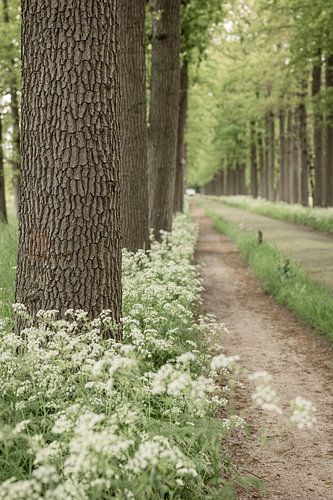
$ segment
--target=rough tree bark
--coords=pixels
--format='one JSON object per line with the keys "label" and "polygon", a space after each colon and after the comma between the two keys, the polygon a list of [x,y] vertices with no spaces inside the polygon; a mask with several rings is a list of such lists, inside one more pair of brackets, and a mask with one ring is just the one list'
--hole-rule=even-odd
{"label": "rough tree bark", "polygon": [[[14,205],[16,216],[18,216],[19,212],[20,188],[20,168],[21,164],[20,141],[20,118],[19,113],[18,90],[19,85],[15,73],[15,60],[11,56],[10,61],[9,81],[10,107],[13,130],[13,151],[14,151],[12,160],[13,182]],[[9,9],[8,4],[8,0],[3,0],[3,19],[5,24],[9,25],[10,21]]]}
{"label": "rough tree bark", "polygon": [[250,178],[251,194],[253,198],[258,198],[258,178],[257,159],[256,136],[256,125],[253,120],[250,125]]}
{"label": "rough tree bark", "polygon": [[284,109],[281,109],[279,115],[279,126],[280,148],[280,199],[283,201],[287,201],[287,179],[286,148],[286,141],[285,118],[285,113]]}
{"label": "rough tree bark", "polygon": [[188,63],[185,61],[182,66],[180,72],[180,88],[179,111],[178,125],[177,146],[176,171],[175,180],[174,210],[174,212],[183,212],[184,198],[184,188],[186,157],[186,147],[185,138],[186,122],[188,99]]}
{"label": "rough tree bark", "polygon": [[329,102],[328,109],[326,117],[326,138],[325,144],[326,148],[325,155],[325,176],[324,180],[325,184],[325,206],[333,206],[333,53],[327,57],[326,68],[326,88],[328,92],[330,101]]}
{"label": "rough tree bark", "polygon": [[120,63],[121,89],[122,94],[121,105],[121,149],[122,171],[122,213],[123,247],[131,251],[149,248],[149,217],[148,194],[147,126],[146,121],[146,78],[145,55],[145,24],[146,0],[119,0],[121,38]]}
{"label": "rough tree bark", "polygon": [[2,132],[2,116],[0,111],[0,223],[7,223],[6,199],[5,192],[5,186],[4,165],[3,145]]}
{"label": "rough tree bark", "polygon": [[67,308],[86,310],[91,318],[105,309],[110,309],[114,321],[118,323],[121,315],[121,235],[120,212],[120,162],[119,117],[120,113],[118,0],[82,0],[78,3],[31,0],[22,0],[22,154],[19,250],[16,286],[16,301],[25,304],[32,314],[41,309],[58,309],[62,315]]}
{"label": "rough tree bark", "polygon": [[180,72],[180,0],[152,0],[152,70],[149,127],[149,185],[150,207],[150,225],[154,228],[155,236],[159,239],[161,230],[171,231],[174,202],[175,179],[176,165],[178,119],[179,111]]}

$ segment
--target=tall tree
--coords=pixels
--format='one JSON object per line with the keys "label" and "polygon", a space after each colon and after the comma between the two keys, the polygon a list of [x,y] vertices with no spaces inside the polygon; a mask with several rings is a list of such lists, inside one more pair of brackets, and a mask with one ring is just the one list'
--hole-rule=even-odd
{"label": "tall tree", "polygon": [[154,229],[156,238],[160,239],[160,230],[171,231],[174,202],[175,178],[176,169],[177,139],[179,108],[180,76],[180,0],[152,0],[152,65],[150,110],[149,123],[149,183],[150,209],[150,224]]}
{"label": "tall tree", "polygon": [[299,137],[300,159],[300,200],[303,206],[308,206],[309,188],[309,174],[308,151],[307,128],[307,117],[305,101],[306,97],[306,83],[304,82],[302,86],[303,88],[302,93],[300,97],[300,102],[298,106],[299,126]]}
{"label": "tall tree", "polygon": [[187,61],[184,61],[180,72],[180,92],[179,113],[178,126],[177,149],[176,170],[175,183],[174,212],[183,212],[184,196],[185,167],[186,161],[185,132],[186,124],[188,93],[188,65]]}
{"label": "tall tree", "polygon": [[275,201],[275,116],[273,111],[269,111],[268,116],[268,183],[267,181],[268,187],[268,199],[271,201]]}
{"label": "tall tree", "polygon": [[22,155],[19,248],[16,287],[16,301],[24,303],[32,314],[41,309],[58,309],[62,315],[67,308],[86,310],[91,318],[105,309],[110,309],[115,322],[119,323],[121,312],[121,264],[120,179],[119,103],[120,97],[119,74],[119,25],[117,0],[82,0],[78,3],[31,0],[22,0]]}
{"label": "tall tree", "polygon": [[5,186],[4,165],[3,144],[2,121],[2,115],[0,111],[0,223],[7,223],[6,199],[5,192]]}
{"label": "tall tree", "polygon": [[286,195],[287,187],[287,173],[286,150],[286,141],[285,118],[285,110],[281,107],[279,115],[279,125],[280,147],[280,199],[283,201],[287,201],[287,193]]}
{"label": "tall tree", "polygon": [[319,99],[321,88],[321,77],[322,71],[321,54],[321,50],[319,50],[312,69],[312,93],[314,113],[313,141],[314,145],[314,173],[315,177],[314,196],[314,206],[322,206],[324,199],[323,165],[323,116],[320,108]]}
{"label": "tall tree", "polygon": [[251,195],[256,199],[258,195],[258,179],[257,156],[257,150],[256,129],[256,125],[254,121],[251,121],[250,128],[250,177]]}
{"label": "tall tree", "polygon": [[119,4],[120,16],[121,39],[120,66],[122,99],[121,110],[121,140],[122,176],[122,209],[123,231],[123,246],[129,250],[135,251],[141,248],[145,249],[149,248],[149,226],[147,140],[146,107],[145,29],[146,0],[120,0]]}
{"label": "tall tree", "polygon": [[326,66],[326,86],[328,97],[328,103],[326,119],[326,138],[325,165],[325,206],[333,206],[333,53],[327,57]]}

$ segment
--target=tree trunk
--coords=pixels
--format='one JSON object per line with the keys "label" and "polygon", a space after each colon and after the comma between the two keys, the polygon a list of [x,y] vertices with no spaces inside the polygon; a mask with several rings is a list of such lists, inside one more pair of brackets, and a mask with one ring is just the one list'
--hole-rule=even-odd
{"label": "tree trunk", "polygon": [[275,117],[272,111],[268,113],[268,183],[267,181],[268,187],[268,199],[271,201],[275,201],[275,185],[274,187],[275,181]]}
{"label": "tree trunk", "polygon": [[314,206],[323,206],[324,204],[325,193],[324,193],[323,170],[323,116],[320,110],[320,105],[318,101],[321,88],[321,74],[322,70],[321,59],[321,52],[319,52],[317,60],[313,66],[312,71],[312,92],[314,115],[314,129],[313,133],[314,153],[314,175],[315,179],[314,196]]}
{"label": "tree trunk", "polygon": [[246,165],[244,164],[240,166],[240,194],[247,194],[246,185],[246,178],[245,180],[246,172]]}
{"label": "tree trunk", "polygon": [[184,198],[184,191],[185,187],[184,182],[184,177],[186,161],[186,149],[185,138],[186,122],[188,98],[188,63],[184,61],[180,74],[180,91],[179,112],[178,125],[177,148],[176,170],[175,185],[174,212],[183,212]]}
{"label": "tree trunk", "polygon": [[287,118],[287,128],[286,151],[286,197],[285,201],[292,204],[293,180],[293,142],[292,138],[293,130],[293,112],[289,107]]}
{"label": "tree trunk", "polygon": [[80,4],[50,2],[46,5],[38,0],[22,0],[22,154],[19,250],[16,285],[16,301],[25,304],[33,315],[40,309],[59,309],[61,316],[69,308],[86,310],[91,318],[108,308],[115,323],[119,324],[121,313],[121,234],[120,211],[120,132],[119,39],[118,4],[117,0],[99,1],[81,0]]}
{"label": "tree trunk", "polygon": [[225,195],[225,170],[223,170],[225,169],[221,170],[221,195]]}
{"label": "tree trunk", "polygon": [[300,203],[300,159],[299,136],[299,125],[298,114],[296,110],[293,117],[292,132],[292,180],[291,203]]}
{"label": "tree trunk", "polygon": [[227,196],[230,196],[232,193],[232,172],[231,167],[229,164],[227,167],[226,176],[227,174],[226,188],[226,192]]}
{"label": "tree trunk", "polygon": [[149,248],[149,218],[148,195],[147,125],[146,120],[146,78],[145,55],[145,22],[146,0],[119,0],[121,39],[120,61],[121,89],[122,93],[121,108],[121,148],[122,170],[122,209],[123,231],[123,247],[131,251]]}
{"label": "tree trunk", "polygon": [[285,121],[285,111],[281,108],[279,115],[279,124],[280,146],[280,199],[283,201],[287,201],[287,190],[286,159],[286,144]]}
{"label": "tree trunk", "polygon": [[258,182],[257,161],[256,138],[256,127],[255,122],[252,121],[250,125],[250,162],[250,176],[251,194],[253,198],[258,198]]}
{"label": "tree trunk", "polygon": [[265,159],[265,154],[264,150],[263,139],[261,130],[258,130],[257,135],[257,142],[259,166],[259,178],[258,193],[260,197],[265,197],[265,189],[264,185],[265,183],[264,179]]}
{"label": "tree trunk", "polygon": [[160,230],[171,231],[174,203],[175,177],[176,167],[178,118],[179,112],[180,72],[180,0],[152,0],[152,66],[149,135],[149,181],[150,203],[150,220],[157,239],[161,237]]}
{"label": "tree trunk", "polygon": [[[20,168],[21,164],[20,141],[20,122],[18,96],[18,82],[15,73],[15,60],[10,57],[9,81],[10,107],[13,130],[13,156],[12,160],[13,182],[14,203],[15,213],[18,218],[19,212],[20,188]],[[3,0],[3,18],[4,22],[9,28],[10,20],[8,4],[8,0]]]}
{"label": "tree trunk", "polygon": [[328,109],[326,117],[326,141],[325,164],[325,206],[333,206],[333,105],[332,101],[333,91],[333,54],[327,57],[326,74],[326,88],[330,98]]}
{"label": "tree trunk", "polygon": [[309,171],[308,152],[307,129],[307,118],[305,100],[306,96],[302,92],[301,101],[298,107],[299,125],[299,137],[300,159],[300,201],[303,206],[308,206],[309,190]]}
{"label": "tree trunk", "polygon": [[267,113],[265,119],[265,144],[264,155],[265,163],[264,161],[263,180],[263,187],[264,197],[265,199],[269,199],[268,179],[268,175],[270,159],[270,120],[269,113]]}
{"label": "tree trunk", "polygon": [[0,112],[0,223],[7,223],[6,199],[5,192],[5,185],[4,166],[3,143],[2,135],[3,137],[2,128],[2,116]]}

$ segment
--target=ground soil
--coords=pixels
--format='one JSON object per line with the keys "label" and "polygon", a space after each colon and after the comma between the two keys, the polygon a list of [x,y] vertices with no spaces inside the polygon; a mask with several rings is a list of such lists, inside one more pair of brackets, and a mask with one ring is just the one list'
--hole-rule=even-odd
{"label": "ground soil", "polygon": [[[203,307],[205,312],[213,314],[226,325],[229,331],[223,339],[224,351],[229,355],[239,354],[244,372],[244,387],[239,389],[238,402],[239,410],[243,410],[250,402],[253,388],[246,380],[245,371],[268,370],[273,376],[273,385],[280,397],[280,406],[287,412],[290,400],[299,395],[311,400],[317,408],[317,424],[310,430],[298,430],[279,417],[258,411],[249,418],[250,428],[256,433],[263,428],[267,429],[267,445],[262,449],[254,435],[248,441],[234,439],[231,450],[238,467],[243,467],[246,473],[259,477],[267,484],[267,494],[270,499],[301,499],[306,500],[333,499],[333,352],[329,343],[311,329],[295,318],[293,314],[275,303],[273,299],[265,294],[253,273],[241,258],[234,244],[225,236],[215,232],[210,221],[199,207],[193,204],[191,208],[194,221],[199,224],[199,237],[196,255],[196,261],[203,265],[201,271],[204,286]],[[252,492],[238,494],[240,499],[262,498],[265,494]]]}
{"label": "ground soil", "polygon": [[329,288],[333,293],[333,234],[323,232],[307,227],[284,221],[274,219],[258,214],[249,212],[243,209],[232,207],[205,196],[205,205],[226,220],[232,223],[240,225],[247,230],[257,234],[259,230],[263,233],[263,240],[276,247],[280,251],[288,256],[302,267],[312,279]]}

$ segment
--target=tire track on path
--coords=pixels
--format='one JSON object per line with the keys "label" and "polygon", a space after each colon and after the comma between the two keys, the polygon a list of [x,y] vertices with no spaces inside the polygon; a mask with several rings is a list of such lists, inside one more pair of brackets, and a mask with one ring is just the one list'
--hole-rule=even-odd
{"label": "tire track on path", "polygon": [[[280,407],[288,409],[290,400],[299,395],[311,400],[317,409],[317,425],[311,430],[295,429],[274,416],[259,411],[250,419],[250,427],[256,430],[266,426],[269,430],[269,444],[246,468],[267,482],[270,499],[333,500],[333,352],[326,339],[317,335],[262,291],[259,281],[241,258],[234,244],[225,236],[215,232],[210,221],[199,207],[191,205],[193,220],[199,225],[199,237],[196,254],[196,261],[203,265],[201,272],[204,286],[203,299],[204,312],[213,314],[226,325],[230,333],[225,336],[223,342],[225,352],[229,355],[240,354],[242,366],[248,371],[267,370],[273,375],[273,385],[280,397]],[[258,451],[259,445],[254,438],[247,442],[237,441],[233,446],[236,463],[244,463],[250,455]],[[239,395],[240,409],[250,402],[252,388],[247,381]],[[257,494],[250,493],[238,497],[242,499],[258,498]]]}

